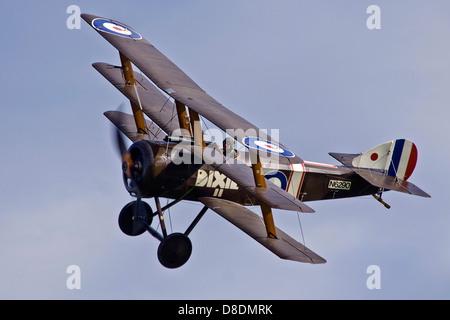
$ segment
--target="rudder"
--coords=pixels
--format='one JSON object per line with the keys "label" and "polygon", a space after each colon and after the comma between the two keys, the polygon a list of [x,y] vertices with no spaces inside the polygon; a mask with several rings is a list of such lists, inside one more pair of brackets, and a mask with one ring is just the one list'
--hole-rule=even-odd
{"label": "rudder", "polygon": [[417,148],[414,143],[406,139],[399,139],[390,141],[373,148],[352,159],[352,166],[356,168],[373,169],[383,170],[389,176],[402,180],[406,180],[410,177],[414,170],[417,162],[418,155]]}

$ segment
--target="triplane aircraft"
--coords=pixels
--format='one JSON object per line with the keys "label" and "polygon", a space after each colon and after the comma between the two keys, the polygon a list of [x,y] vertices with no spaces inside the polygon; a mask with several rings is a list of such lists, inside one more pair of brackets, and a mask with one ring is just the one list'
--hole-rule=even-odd
{"label": "triplane aircraft", "polygon": [[[93,67],[130,100],[133,116],[119,111],[108,111],[104,114],[117,128],[117,144],[122,157],[122,168],[125,187],[136,200],[127,204],[121,211],[118,219],[120,229],[129,236],[137,236],[147,231],[160,242],[157,255],[161,264],[168,268],[177,268],[186,263],[192,253],[192,245],[188,236],[209,208],[239,228],[281,258],[295,261],[311,263],[326,263],[324,259],[276,227],[272,212],[272,208],[308,213],[315,211],[304,203],[312,200],[333,199],[370,195],[389,208],[382,198],[383,191],[393,190],[418,196],[430,197],[427,193],[408,181],[415,167],[418,153],[415,144],[405,139],[398,139],[385,143],[359,154],[329,153],[343,165],[339,166],[304,161],[267,133],[223,106],[204,91],[170,60],[132,28],[120,22],[88,14],[82,14],[83,19],[119,51],[121,66],[94,62]],[[202,202],[203,207],[184,233],[168,234],[164,219],[164,211],[182,200]],[[207,140],[201,124],[202,117],[226,132],[223,146]],[[151,207],[143,198],[154,198],[156,209],[154,213]],[[247,206],[260,206],[262,217],[247,208]],[[121,134],[128,137],[133,143],[127,150]],[[160,203],[160,197],[174,200],[163,207]],[[158,218],[160,231],[151,226],[154,217]],[[134,73],[132,64],[142,71],[148,78]]]}

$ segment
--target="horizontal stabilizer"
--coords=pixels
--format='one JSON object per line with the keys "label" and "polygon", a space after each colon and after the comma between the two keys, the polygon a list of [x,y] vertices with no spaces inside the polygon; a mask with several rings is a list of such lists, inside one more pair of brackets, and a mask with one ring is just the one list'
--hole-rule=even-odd
{"label": "horizontal stabilizer", "polygon": [[353,169],[355,173],[356,173],[371,184],[377,187],[396,191],[406,193],[417,196],[425,197],[430,198],[431,196],[412,183],[404,180],[397,179],[394,177],[365,169]]}
{"label": "horizontal stabilizer", "polygon": [[204,197],[199,199],[203,204],[211,209],[246,233],[279,257],[283,259],[307,263],[318,264],[327,262],[321,257],[276,227],[277,239],[268,238],[266,229],[263,220],[254,212],[237,203],[217,198]]}
{"label": "horizontal stabilizer", "polygon": [[353,166],[352,163],[353,159],[361,154],[356,154],[338,153],[334,153],[330,152],[329,155],[336,159],[336,160],[340,162],[347,167],[351,168]]}

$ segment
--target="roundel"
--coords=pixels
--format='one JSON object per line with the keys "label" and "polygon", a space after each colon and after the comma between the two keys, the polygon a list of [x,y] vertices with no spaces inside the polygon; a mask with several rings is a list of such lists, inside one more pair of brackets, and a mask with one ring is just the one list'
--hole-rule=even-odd
{"label": "roundel", "polygon": [[271,153],[275,153],[286,157],[295,157],[295,156],[292,152],[285,148],[281,146],[263,139],[256,137],[245,137],[243,140],[244,145],[251,148],[267,151]]}
{"label": "roundel", "polygon": [[132,29],[124,25],[117,22],[105,19],[99,18],[92,20],[92,26],[96,29],[100,31],[116,35],[134,39],[142,39],[142,36],[138,33],[136,32]]}
{"label": "roundel", "polygon": [[272,171],[266,174],[265,175],[266,180],[267,179],[279,187],[284,190],[286,190],[287,186],[287,178],[282,172],[278,171]]}

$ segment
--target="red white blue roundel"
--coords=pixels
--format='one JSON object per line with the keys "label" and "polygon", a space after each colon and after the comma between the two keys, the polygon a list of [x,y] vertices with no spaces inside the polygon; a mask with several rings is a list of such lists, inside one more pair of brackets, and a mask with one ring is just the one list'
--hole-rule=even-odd
{"label": "red white blue roundel", "polygon": [[243,140],[244,145],[251,148],[268,151],[269,152],[278,154],[287,157],[295,157],[295,156],[292,152],[285,148],[281,146],[257,137],[245,137]]}
{"label": "red white blue roundel", "polygon": [[267,179],[279,187],[284,190],[286,190],[287,186],[287,178],[282,172],[278,171],[272,171],[266,174],[265,175],[266,180]]}
{"label": "red white blue roundel", "polygon": [[116,35],[130,38],[135,39],[142,39],[141,35],[130,28],[117,22],[106,19],[101,18],[97,18],[92,21],[92,25],[95,29],[112,34]]}

